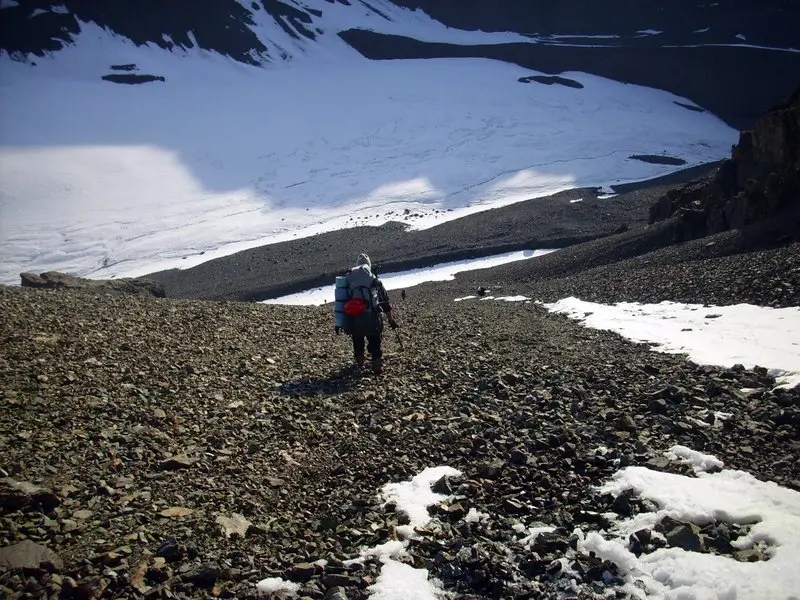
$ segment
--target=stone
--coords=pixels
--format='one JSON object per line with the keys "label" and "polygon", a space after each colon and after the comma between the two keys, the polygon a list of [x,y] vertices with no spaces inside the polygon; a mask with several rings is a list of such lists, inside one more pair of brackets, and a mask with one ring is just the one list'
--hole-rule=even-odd
{"label": "stone", "polygon": [[324,595],[325,600],[349,600],[345,591],[342,587],[332,587],[326,591],[325,596]]}
{"label": "stone", "polygon": [[322,583],[328,588],[335,587],[345,587],[350,585],[354,582],[348,575],[339,573],[329,573],[324,575],[322,579]]}
{"label": "stone", "polygon": [[670,463],[669,459],[663,456],[659,456],[649,459],[644,465],[654,470],[663,471],[669,467]]}
{"label": "stone", "polygon": [[621,416],[618,422],[618,426],[624,431],[628,431],[632,432],[637,430],[638,427],[634,419],[630,415],[626,414]]}
{"label": "stone", "polygon": [[733,553],[735,559],[741,562],[756,562],[764,560],[764,557],[762,552],[756,548],[752,548],[748,549],[738,550]]}
{"label": "stone", "polygon": [[158,514],[164,517],[172,518],[188,516],[194,513],[194,510],[186,507],[170,507],[159,512]]}
{"label": "stone", "polygon": [[253,524],[241,515],[242,514],[234,513],[230,516],[220,515],[216,517],[216,522],[220,527],[221,531],[225,537],[238,536],[242,538],[246,536],[247,532],[252,525]]}
{"label": "stone", "polygon": [[221,571],[219,564],[213,562],[209,562],[188,571],[182,575],[182,579],[204,589],[212,589],[220,575]]}
{"label": "stone", "polygon": [[180,454],[168,458],[161,462],[160,465],[160,470],[171,471],[185,469],[190,467],[197,462],[197,459],[190,458],[184,454]]}
{"label": "stone", "polygon": [[526,453],[516,449],[510,453],[510,457],[512,464],[519,466],[523,466],[527,464],[529,460],[529,455]]}
{"label": "stone", "polygon": [[167,562],[172,563],[177,562],[182,559],[185,553],[184,550],[175,538],[168,538],[160,545],[156,551],[155,556],[162,559]]}
{"label": "stone", "polygon": [[485,462],[478,465],[478,474],[482,477],[488,479],[493,479],[497,477],[505,466],[505,461],[500,459],[496,459],[489,462]]}
{"label": "stone", "polygon": [[555,532],[542,532],[537,535],[532,546],[533,551],[541,555],[556,553],[565,553],[569,548],[569,543],[563,536]]}
{"label": "stone", "polygon": [[45,546],[33,542],[29,540],[25,540],[16,544],[0,548],[0,572],[10,570],[41,571],[56,572],[61,571],[64,567],[63,561],[60,556]]}
{"label": "stone", "polygon": [[28,482],[22,481],[16,481],[9,478],[2,478],[0,481],[0,507],[10,511],[19,510],[32,505],[39,508],[46,513],[50,512],[61,504],[61,500],[51,491]]}
{"label": "stone", "polygon": [[512,514],[517,514],[521,513],[525,511],[525,505],[515,499],[507,497],[503,499],[502,506],[505,511]]}
{"label": "stone", "polygon": [[313,578],[316,573],[316,566],[309,563],[299,563],[292,566],[287,573],[287,578],[292,581],[302,583],[307,582]]}
{"label": "stone", "polygon": [[681,548],[688,551],[699,552],[703,550],[703,546],[701,538],[688,524],[682,524],[670,530],[665,535],[666,539],[669,546]]}

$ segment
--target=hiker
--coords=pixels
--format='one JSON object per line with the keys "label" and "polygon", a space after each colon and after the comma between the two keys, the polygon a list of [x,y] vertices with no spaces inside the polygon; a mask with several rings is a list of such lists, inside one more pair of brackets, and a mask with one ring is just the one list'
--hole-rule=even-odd
{"label": "hiker", "polygon": [[382,313],[386,315],[391,329],[396,329],[398,325],[393,315],[389,297],[384,285],[373,273],[369,256],[363,253],[358,256],[355,266],[349,269],[343,278],[337,278],[337,282],[346,280],[349,300],[342,305],[346,318],[345,327],[335,326],[337,335],[341,329],[352,336],[354,357],[357,365],[363,366],[365,359],[365,338],[366,340],[366,349],[370,352],[372,369],[375,374],[380,374],[382,370],[382,340],[383,322]]}

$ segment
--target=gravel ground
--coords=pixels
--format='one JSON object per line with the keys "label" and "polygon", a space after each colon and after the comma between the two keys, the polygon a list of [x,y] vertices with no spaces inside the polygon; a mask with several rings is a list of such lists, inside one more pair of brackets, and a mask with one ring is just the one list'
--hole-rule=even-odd
{"label": "gravel ground", "polygon": [[569,296],[591,301],[609,303],[625,301],[651,302],[672,301],[725,305],[745,302],[757,305],[779,307],[800,305],[800,233],[800,216],[785,215],[776,221],[763,223],[744,231],[731,231],[681,244],[671,245],[674,222],[666,222],[568,248],[545,256],[492,269],[458,274],[453,282],[429,284],[408,290],[409,295],[422,300],[440,296],[452,298],[473,294],[480,287],[492,288],[493,292],[509,295],[523,294],[542,301],[553,301]]}
{"label": "gravel ground", "polygon": [[[800,392],[775,390],[765,370],[702,368],[678,356],[657,354],[610,333],[590,330],[532,305],[489,303],[459,305],[444,295],[401,303],[403,349],[389,333],[385,374],[379,377],[351,368],[348,340],[333,336],[328,308],[292,308],[249,303],[189,301],[1,287],[0,292],[0,458],[0,566],[9,547],[57,553],[18,570],[0,568],[0,594],[5,597],[158,598],[254,597],[256,581],[269,576],[285,576],[301,584],[303,597],[364,599],[378,573],[378,562],[344,566],[361,549],[394,539],[405,518],[376,496],[383,484],[406,480],[430,466],[445,464],[463,471],[463,477],[438,484],[456,497],[438,508],[421,538],[410,543],[407,564],[428,569],[457,599],[593,597],[614,591],[616,567],[577,552],[569,537],[574,527],[599,528],[598,513],[640,511],[638,500],[615,501],[592,491],[622,465],[641,464],[685,473],[661,455],[676,442],[718,456],[728,465],[800,490]],[[714,524],[700,534],[708,551],[734,552],[722,543],[730,531]],[[538,522],[559,527],[530,546],[516,529]],[[473,507],[490,518],[472,523],[463,517]],[[237,522],[244,534],[226,535]]]}

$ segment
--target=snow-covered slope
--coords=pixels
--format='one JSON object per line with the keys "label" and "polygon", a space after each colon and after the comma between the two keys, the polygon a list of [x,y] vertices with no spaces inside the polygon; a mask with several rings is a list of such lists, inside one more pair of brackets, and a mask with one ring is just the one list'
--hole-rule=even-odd
{"label": "snow-covered slope", "polygon": [[[566,73],[570,86],[517,81],[536,72],[483,58],[376,62],[366,60],[343,42],[337,32],[355,26],[453,43],[490,43],[518,35],[451,30],[422,14],[374,0],[368,6],[320,1],[326,12],[314,25],[314,39],[287,33],[287,24],[265,11],[253,11],[252,29],[268,48],[280,48],[290,60],[251,65],[199,47],[141,45],[85,21],[71,45],[28,63],[0,57],[0,281],[17,283],[19,271],[61,270],[92,277],[135,275],[170,267],[184,267],[248,247],[348,226],[399,220],[423,228],[467,214],[579,186],[601,186],[659,176],[678,167],[632,160],[632,155],[666,155],[693,165],[726,157],[737,133],[711,114],[685,108],[692,103],[662,91],[624,84],[581,73]],[[106,75],[152,75],[165,80],[132,86],[101,80]],[[110,65],[136,65],[122,73]]]}

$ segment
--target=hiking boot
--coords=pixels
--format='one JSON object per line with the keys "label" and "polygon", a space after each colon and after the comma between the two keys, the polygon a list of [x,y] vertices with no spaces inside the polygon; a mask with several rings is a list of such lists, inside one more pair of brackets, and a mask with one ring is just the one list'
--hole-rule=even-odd
{"label": "hiking boot", "polygon": [[358,356],[355,356],[355,362],[358,367],[363,367],[365,361],[365,357],[362,355]]}
{"label": "hiking boot", "polygon": [[372,360],[371,365],[373,373],[377,375],[381,374],[382,370],[382,360],[380,359],[374,359],[376,360]]}

